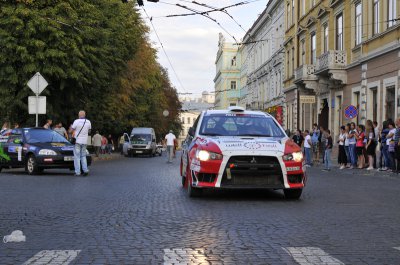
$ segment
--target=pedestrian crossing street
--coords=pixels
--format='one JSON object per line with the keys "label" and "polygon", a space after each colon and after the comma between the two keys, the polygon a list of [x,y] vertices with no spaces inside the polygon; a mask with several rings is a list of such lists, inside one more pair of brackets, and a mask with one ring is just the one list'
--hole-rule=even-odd
{"label": "pedestrian crossing street", "polygon": [[[282,249],[293,258],[294,262],[300,265],[344,265],[345,263],[327,253],[323,250],[317,247],[288,247]],[[163,261],[163,265],[182,264],[208,264],[208,259],[204,249],[199,248],[195,249],[191,248],[172,248],[172,249],[163,249],[164,254]],[[39,252],[24,263],[22,265],[68,265],[77,258],[81,251],[82,250],[44,250]],[[393,247],[393,249],[400,251],[400,247]],[[224,262],[221,259],[220,262]],[[268,260],[266,260],[267,264]]]}

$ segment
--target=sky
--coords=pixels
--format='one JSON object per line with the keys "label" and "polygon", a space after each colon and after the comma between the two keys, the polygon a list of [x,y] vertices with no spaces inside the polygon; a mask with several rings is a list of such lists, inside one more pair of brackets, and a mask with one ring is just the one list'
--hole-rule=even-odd
{"label": "sky", "polygon": [[[177,4],[203,11],[208,9],[192,3],[192,0],[161,0],[156,3],[148,2],[144,0],[144,9],[140,10],[144,21],[150,26],[150,39],[153,45],[158,51],[158,60],[162,66],[167,68],[172,83],[180,93],[192,93],[191,97],[199,97],[203,91],[214,91],[214,84],[213,80],[216,73],[215,61],[218,48],[219,33],[222,32],[228,42],[235,42],[228,34],[232,35],[239,41],[244,37],[245,33],[252,25],[265,8],[268,0],[196,0],[200,3],[215,7],[222,7],[242,2],[250,2],[250,3],[227,9],[228,13],[238,22],[238,25],[227,15],[221,12],[216,12],[210,13],[210,16],[218,22],[222,27],[226,29],[227,33],[216,23],[200,15],[168,18],[164,16],[175,14],[191,13],[192,12],[176,5]],[[176,76],[163,51],[146,13],[152,18],[152,22],[156,31],[176,73]],[[239,23],[242,28],[238,26]]]}

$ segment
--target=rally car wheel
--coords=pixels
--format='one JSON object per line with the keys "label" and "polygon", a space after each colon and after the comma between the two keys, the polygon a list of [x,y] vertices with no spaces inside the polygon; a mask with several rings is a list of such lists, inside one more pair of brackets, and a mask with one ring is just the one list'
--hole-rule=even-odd
{"label": "rally car wheel", "polygon": [[286,199],[294,200],[298,200],[301,196],[302,192],[302,189],[284,189],[284,194]]}
{"label": "rally car wheel", "polygon": [[26,162],[26,171],[27,171],[29,175],[31,175],[39,173],[39,171],[36,160],[34,156],[35,155],[29,155],[29,156]]}
{"label": "rally car wheel", "polygon": [[187,182],[187,190],[188,196],[192,198],[195,197],[199,197],[202,193],[202,189],[196,188],[192,186],[192,183],[191,170],[187,170],[186,174],[186,178],[185,178]]}

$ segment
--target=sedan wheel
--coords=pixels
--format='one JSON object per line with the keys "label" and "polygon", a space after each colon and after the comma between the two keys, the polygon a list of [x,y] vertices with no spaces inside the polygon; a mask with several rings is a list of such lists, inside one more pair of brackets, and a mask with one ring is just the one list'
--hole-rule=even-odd
{"label": "sedan wheel", "polygon": [[29,175],[31,175],[39,173],[39,171],[36,160],[34,156],[35,155],[30,155],[27,160],[26,163],[26,171],[27,171]]}

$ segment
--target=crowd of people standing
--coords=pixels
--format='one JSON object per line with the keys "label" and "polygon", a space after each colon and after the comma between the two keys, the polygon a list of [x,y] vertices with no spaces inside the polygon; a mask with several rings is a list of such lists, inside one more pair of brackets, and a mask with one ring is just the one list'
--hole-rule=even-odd
{"label": "crowd of people standing", "polygon": [[[360,124],[357,125],[353,122],[349,123],[340,127],[340,133],[337,138],[338,152],[338,159],[339,169],[360,169],[386,171],[400,173],[400,118],[395,122],[391,119],[384,121],[380,127],[376,121],[367,120],[366,125]],[[307,168],[319,163],[321,158],[324,165],[324,170],[330,171],[332,167],[331,156],[333,145],[334,145],[330,130],[314,124],[312,130],[305,130],[304,132],[297,130],[292,138],[298,145],[302,147],[305,155],[305,164]]]}

